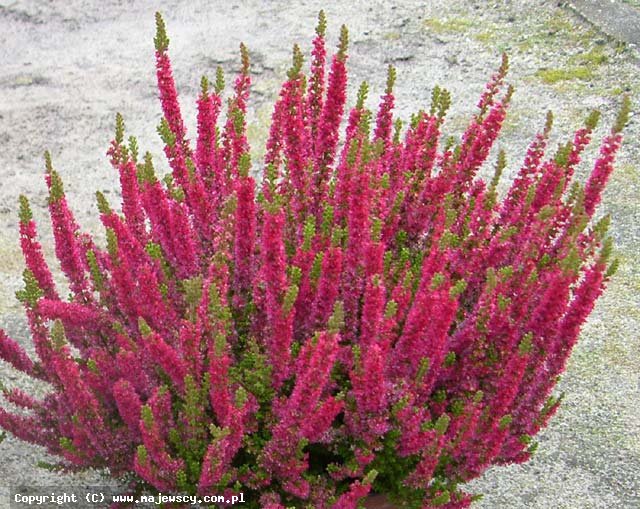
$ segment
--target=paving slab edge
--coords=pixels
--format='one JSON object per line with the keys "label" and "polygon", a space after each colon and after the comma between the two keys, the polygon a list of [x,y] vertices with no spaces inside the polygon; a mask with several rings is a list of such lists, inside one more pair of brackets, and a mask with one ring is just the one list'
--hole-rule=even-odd
{"label": "paving slab edge", "polygon": [[631,33],[625,28],[625,23],[632,23],[635,21],[635,27],[640,26],[640,10],[629,4],[612,1],[603,2],[590,0],[576,0],[563,2],[562,5],[587,22],[600,32],[614,40],[627,44],[637,50],[640,50],[640,30],[636,30]]}

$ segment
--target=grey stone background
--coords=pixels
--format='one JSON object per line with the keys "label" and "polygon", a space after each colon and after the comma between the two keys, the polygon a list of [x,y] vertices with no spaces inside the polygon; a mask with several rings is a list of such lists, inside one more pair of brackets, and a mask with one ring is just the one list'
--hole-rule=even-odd
{"label": "grey stone background", "polygon": [[[329,21],[329,40],[335,44],[341,23],[350,27],[350,104],[361,80],[369,80],[372,107],[383,90],[387,64],[395,64],[398,74],[396,93],[399,117],[407,119],[412,111],[428,106],[434,84],[450,89],[454,103],[444,130],[460,137],[487,79],[497,69],[503,50],[511,57],[510,81],[517,90],[498,146],[507,150],[509,164],[502,190],[517,170],[530,140],[543,125],[547,109],[556,112],[553,145],[569,138],[591,109],[600,109],[604,116],[594,139],[601,140],[612,123],[623,93],[631,94],[635,112],[640,111],[639,55],[627,30],[640,27],[637,1],[563,2],[536,0],[472,1],[453,0],[411,1],[208,1],[123,2],[118,0],[0,1],[0,327],[29,345],[22,313],[13,295],[21,286],[22,263],[17,232],[17,195],[23,193],[30,197],[46,254],[56,267],[47,215],[42,153],[48,149],[64,181],[68,199],[83,229],[102,239],[94,199],[95,189],[103,190],[114,204],[118,202],[117,179],[104,156],[113,132],[114,113],[123,112],[129,134],[137,135],[142,150],[151,150],[160,161],[161,149],[155,130],[161,115],[156,96],[153,51],[154,11],[163,11],[171,40],[170,51],[189,133],[195,133],[194,105],[201,73],[213,76],[217,65],[225,67],[229,83],[238,67],[238,45],[242,40],[248,45],[253,63],[250,135],[257,162],[265,139],[271,108],[288,66],[291,45],[296,41],[308,52],[318,10],[324,7]],[[539,453],[526,465],[493,468],[469,487],[486,495],[478,508],[640,508],[640,424],[639,255],[640,125],[636,112],[626,131],[626,139],[599,214],[612,213],[612,231],[621,267],[586,325],[558,389],[566,392],[564,403],[548,429],[539,435]],[[37,468],[35,462],[48,457],[40,450],[8,437],[0,446],[0,508],[8,507],[7,488],[19,484],[82,488],[106,483],[96,472],[63,477]],[[6,386],[31,384],[0,362],[0,379]],[[597,142],[588,152],[578,178],[584,178],[597,152]]]}

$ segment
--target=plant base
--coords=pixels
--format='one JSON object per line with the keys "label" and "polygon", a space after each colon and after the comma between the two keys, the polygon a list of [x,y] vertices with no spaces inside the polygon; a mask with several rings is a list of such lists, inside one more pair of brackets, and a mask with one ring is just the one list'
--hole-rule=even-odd
{"label": "plant base", "polygon": [[395,509],[398,507],[390,502],[388,500],[384,495],[379,494],[369,495],[364,505],[365,509]]}

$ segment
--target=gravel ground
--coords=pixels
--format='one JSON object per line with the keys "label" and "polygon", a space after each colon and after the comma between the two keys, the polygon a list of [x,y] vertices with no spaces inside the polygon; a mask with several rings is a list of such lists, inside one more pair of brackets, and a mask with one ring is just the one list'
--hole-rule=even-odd
{"label": "gravel ground", "polygon": [[[190,133],[195,131],[193,106],[201,73],[212,75],[218,64],[230,72],[238,69],[237,45],[243,40],[250,48],[254,83],[250,134],[255,148],[264,142],[271,108],[289,62],[289,52],[294,41],[308,48],[319,8],[328,14],[330,40],[336,41],[341,23],[350,26],[351,104],[359,81],[368,79],[373,97],[383,91],[386,65],[396,65],[398,114],[405,119],[418,108],[428,106],[435,83],[450,89],[454,102],[445,130],[459,137],[489,76],[498,67],[502,51],[510,54],[511,80],[517,91],[499,146],[507,151],[510,162],[505,180],[514,174],[535,132],[542,127],[547,109],[555,111],[555,143],[566,139],[593,107],[603,111],[603,121],[595,139],[601,138],[612,123],[622,93],[630,93],[637,112],[640,94],[637,51],[602,33],[571,10],[555,2],[538,0],[394,2],[375,0],[353,2],[213,1],[124,3],[116,0],[54,2],[0,1],[0,241],[0,327],[28,345],[22,313],[13,296],[21,284],[22,261],[19,254],[17,228],[17,194],[29,195],[47,254],[53,260],[51,234],[47,219],[42,153],[48,149],[66,185],[68,197],[82,227],[100,237],[93,191],[102,189],[116,202],[116,179],[104,155],[112,134],[115,111],[123,113],[129,132],[138,136],[142,149],[162,153],[155,130],[161,111],[156,99],[153,52],[154,10],[161,9],[168,25],[174,68]],[[613,214],[613,234],[622,266],[588,322],[558,390],[566,391],[565,402],[547,430],[540,434],[538,454],[526,465],[493,468],[469,487],[486,495],[477,508],[640,508],[640,436],[639,319],[640,273],[636,261],[639,255],[640,123],[634,115],[626,132],[626,140],[600,212]],[[39,449],[8,438],[0,444],[0,507],[8,507],[7,488],[20,485],[84,488],[105,483],[96,472],[62,477],[35,467],[36,461],[50,459]],[[30,384],[0,362],[0,378],[7,386]],[[593,147],[585,159],[591,162],[598,147]]]}

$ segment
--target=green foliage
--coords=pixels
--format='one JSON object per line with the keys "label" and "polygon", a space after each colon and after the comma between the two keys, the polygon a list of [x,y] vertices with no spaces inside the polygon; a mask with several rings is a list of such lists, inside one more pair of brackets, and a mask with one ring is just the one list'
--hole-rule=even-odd
{"label": "green foliage", "polygon": [[548,69],[540,69],[534,74],[545,83],[550,85],[565,81],[578,80],[587,81],[593,79],[594,75],[592,68],[579,66],[577,67],[556,68]]}
{"label": "green foliage", "polygon": [[33,273],[29,270],[25,268],[23,275],[24,289],[17,291],[15,295],[20,302],[27,304],[31,307],[35,307],[39,299],[44,296],[44,292],[40,288],[38,283]]}
{"label": "green foliage", "polygon": [[56,203],[61,200],[64,196],[64,190],[62,181],[59,175],[55,170],[51,170],[49,174],[50,178],[50,183],[49,204],[51,205]]}
{"label": "green foliage", "polygon": [[19,215],[20,221],[23,225],[27,225],[32,219],[32,214],[27,197],[21,194],[19,197],[20,210]]}
{"label": "green foliage", "polygon": [[230,376],[233,381],[240,384],[247,391],[255,396],[262,408],[269,408],[274,394],[271,382],[271,368],[266,355],[254,339],[249,338],[242,352],[238,363],[230,369]]}
{"label": "green foliage", "polygon": [[407,508],[416,509],[420,508],[424,495],[424,491],[406,487],[403,481],[415,468],[418,460],[415,456],[401,457],[398,453],[398,442],[400,438],[400,431],[392,430],[385,435],[382,442],[382,450],[377,453],[375,458],[371,465],[371,469],[377,472],[373,485],[373,491],[380,493],[385,493],[391,501],[401,503]]}
{"label": "green foliage", "polygon": [[345,61],[348,48],[349,36],[347,27],[342,24],[340,33],[339,44],[337,56],[339,60]]}
{"label": "green foliage", "polygon": [[98,191],[96,193],[97,204],[99,212],[102,214],[108,215],[112,213],[112,211],[107,199],[102,192]]}
{"label": "green foliage", "polygon": [[156,51],[160,52],[164,52],[168,49],[169,43],[169,38],[167,37],[166,28],[164,21],[160,13],[156,12],[155,16],[156,24],[156,35],[154,40]]}

